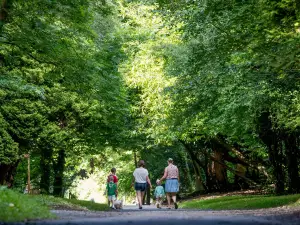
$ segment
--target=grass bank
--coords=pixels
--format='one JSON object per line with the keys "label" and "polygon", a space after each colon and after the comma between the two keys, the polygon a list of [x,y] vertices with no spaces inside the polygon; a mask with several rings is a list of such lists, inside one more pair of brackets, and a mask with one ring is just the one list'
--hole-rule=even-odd
{"label": "grass bank", "polygon": [[33,199],[29,196],[12,191],[5,188],[0,187],[0,222],[8,222],[23,221],[33,219],[45,219],[54,218],[54,215],[51,214],[48,207]]}
{"label": "grass bank", "polygon": [[243,209],[253,209],[270,208],[288,205],[291,206],[300,206],[300,201],[298,201],[300,198],[300,193],[295,195],[286,195],[282,196],[266,195],[253,195],[247,196],[243,195],[239,196],[227,196],[210,199],[197,199],[185,201],[180,204],[180,208],[193,209],[219,210]]}
{"label": "grass bank", "polygon": [[15,222],[31,220],[42,219],[54,219],[55,217],[50,211],[50,209],[78,210],[85,211],[83,210],[101,211],[105,211],[109,210],[108,204],[102,204],[96,203],[89,201],[70,199],[57,198],[52,196],[42,195],[25,195],[21,193],[16,192],[0,186],[0,222]]}
{"label": "grass bank", "polygon": [[56,198],[56,197],[45,195],[36,195],[32,196],[29,196],[39,202],[40,204],[45,205],[52,209],[76,210],[83,210],[102,211],[106,211],[110,210],[110,209],[107,204],[103,204],[97,203],[90,201],[79,200],[73,199]]}

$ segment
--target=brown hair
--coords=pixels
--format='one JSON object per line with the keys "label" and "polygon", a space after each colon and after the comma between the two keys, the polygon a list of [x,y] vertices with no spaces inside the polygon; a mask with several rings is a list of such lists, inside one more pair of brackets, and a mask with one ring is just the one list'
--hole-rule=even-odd
{"label": "brown hair", "polygon": [[145,167],[145,163],[144,160],[139,160],[138,165],[138,167]]}
{"label": "brown hair", "polygon": [[115,167],[114,169],[113,167],[111,170],[112,173],[115,173],[116,171]]}

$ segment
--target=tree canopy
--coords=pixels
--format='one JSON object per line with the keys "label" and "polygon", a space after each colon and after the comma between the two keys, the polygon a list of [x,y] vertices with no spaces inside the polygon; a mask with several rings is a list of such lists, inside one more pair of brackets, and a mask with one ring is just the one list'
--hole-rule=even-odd
{"label": "tree canopy", "polygon": [[278,195],[286,192],[295,193],[300,191],[299,172],[300,79],[298,62],[300,58],[298,48],[300,40],[299,2],[295,0],[260,0],[256,1],[226,0],[172,0],[92,0],[34,1],[2,0],[0,16],[0,183],[22,189],[26,184],[26,176],[24,154],[29,154],[34,161],[33,182],[43,192],[60,196],[72,189],[78,180],[94,176],[100,186],[104,183],[110,167],[117,167],[120,177],[120,189],[129,194],[131,173],[138,159],[143,158],[147,163],[152,181],[156,180],[161,174],[168,158],[172,155],[184,176],[182,195],[195,191],[203,192],[235,190],[240,188],[276,186],[274,190]]}

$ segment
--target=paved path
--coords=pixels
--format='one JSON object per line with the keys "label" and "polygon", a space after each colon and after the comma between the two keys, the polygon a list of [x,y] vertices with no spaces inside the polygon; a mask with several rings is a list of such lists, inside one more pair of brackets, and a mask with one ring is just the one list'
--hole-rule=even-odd
{"label": "paved path", "polygon": [[[39,225],[41,224],[52,225],[56,224],[61,225],[77,225],[81,224],[88,225],[104,224],[111,225],[187,225],[238,225],[277,225],[282,224],[286,225],[290,224],[293,225],[300,224],[300,208],[281,208],[258,210],[227,210],[223,211],[203,210],[185,210],[181,209],[175,210],[173,209],[169,210],[165,208],[161,209],[157,209],[153,206],[144,206],[142,210],[138,210],[136,206],[125,206],[123,210],[117,210],[106,212],[76,211],[58,210],[53,210],[53,212],[60,218],[56,220],[40,221],[33,221],[25,223],[27,224],[34,224]],[[24,223],[14,223],[16,224],[25,225]]]}

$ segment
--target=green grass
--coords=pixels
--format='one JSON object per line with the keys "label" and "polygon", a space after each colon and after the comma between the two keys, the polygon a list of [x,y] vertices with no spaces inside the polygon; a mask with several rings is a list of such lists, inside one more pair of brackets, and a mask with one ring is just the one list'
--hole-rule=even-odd
{"label": "green grass", "polygon": [[111,209],[109,207],[108,204],[104,204],[96,203],[89,201],[85,201],[81,200],[71,199],[72,200],[67,200],[71,203],[82,206],[83,207],[85,207],[90,210],[97,211],[107,211]]}
{"label": "green grass", "polygon": [[70,199],[57,198],[52,196],[42,195],[25,195],[5,188],[0,186],[0,222],[14,222],[39,219],[46,219],[55,218],[55,216],[50,213],[50,209],[88,210],[99,211],[106,211],[110,209],[107,204],[102,204],[96,203],[89,201]]}
{"label": "green grass", "polygon": [[36,195],[31,197],[42,204],[47,206],[52,209],[60,209],[79,210],[85,210],[102,211],[106,211],[110,209],[107,204],[93,203],[95,202],[80,200],[73,199],[57,198],[52,196],[44,195]]}
{"label": "green grass", "polygon": [[33,199],[26,195],[22,194],[0,187],[0,222],[10,222],[23,221],[33,219],[43,219],[56,218],[50,212],[48,207]]}
{"label": "green grass", "polygon": [[212,199],[202,200],[200,199],[182,202],[180,205],[180,208],[204,209],[219,210],[242,209],[253,209],[268,208],[277,207],[285,205],[295,206],[294,205],[300,204],[299,202],[297,202],[300,198],[299,194],[296,195],[274,196],[260,195],[242,196],[244,195],[236,196],[230,196],[220,197]]}

